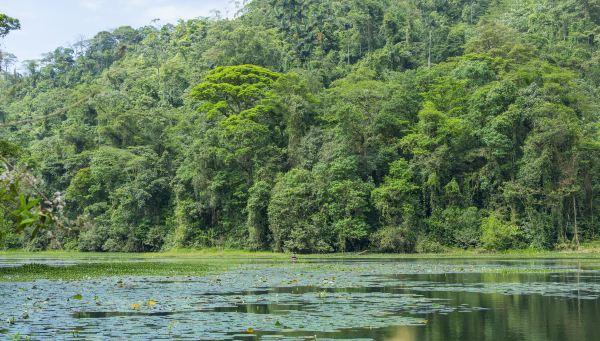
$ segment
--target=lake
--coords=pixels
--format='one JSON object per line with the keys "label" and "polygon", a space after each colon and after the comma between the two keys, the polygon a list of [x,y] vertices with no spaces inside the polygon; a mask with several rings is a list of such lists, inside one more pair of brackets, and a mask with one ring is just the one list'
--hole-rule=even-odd
{"label": "lake", "polygon": [[[600,264],[593,260],[505,260],[427,259],[395,260],[363,259],[313,259],[297,263],[258,261],[254,264],[237,265],[228,271],[211,273],[206,276],[149,276],[94,278],[72,281],[0,282],[0,333],[10,337],[28,337],[32,340],[65,339],[85,339],[268,340],[529,340],[599,340],[600,332],[596,325],[600,319]],[[0,260],[0,267],[17,266],[34,260]],[[36,259],[36,263],[68,265],[73,262]]]}

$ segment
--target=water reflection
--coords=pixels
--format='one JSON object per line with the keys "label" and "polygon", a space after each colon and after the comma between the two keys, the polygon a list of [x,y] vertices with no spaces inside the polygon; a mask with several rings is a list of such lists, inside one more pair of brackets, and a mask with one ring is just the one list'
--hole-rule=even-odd
{"label": "water reflection", "polygon": [[[142,339],[238,340],[271,339],[298,340],[321,339],[390,340],[597,340],[596,321],[600,320],[600,275],[594,264],[563,261],[468,261],[459,260],[360,261],[353,260],[310,264],[245,266],[238,270],[219,275],[195,278],[138,277],[97,279],[73,282],[0,283],[0,334],[29,336],[32,340],[97,338]],[[157,304],[145,304],[151,299]]]}

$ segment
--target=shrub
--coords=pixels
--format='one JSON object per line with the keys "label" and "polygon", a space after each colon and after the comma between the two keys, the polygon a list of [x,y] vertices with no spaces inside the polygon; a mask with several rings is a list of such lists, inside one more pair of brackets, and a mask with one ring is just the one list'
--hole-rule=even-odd
{"label": "shrub", "polygon": [[331,246],[326,241],[331,239],[324,229],[326,225],[319,221],[318,214],[320,207],[317,195],[317,188],[311,172],[303,169],[294,169],[279,178],[272,191],[271,200],[268,207],[268,217],[269,227],[272,232],[275,250],[280,251],[305,252],[326,252],[331,250]]}
{"label": "shrub", "polygon": [[414,234],[406,228],[394,226],[385,227],[374,233],[371,237],[371,244],[374,250],[382,252],[414,252],[414,247],[415,241]]}
{"label": "shrub", "polygon": [[415,249],[417,253],[441,253],[445,251],[445,247],[437,241],[433,239],[430,237],[422,237],[417,240],[417,241]]}
{"label": "shrub", "polygon": [[435,240],[439,242],[443,245],[462,248],[478,247],[481,239],[481,211],[474,207],[463,208],[453,207],[449,207],[442,211],[435,211],[427,221],[430,235],[435,237]]}
{"label": "shrub", "polygon": [[483,219],[481,224],[482,236],[482,244],[485,249],[492,250],[507,250],[513,248],[518,247],[521,237],[521,232],[515,224],[504,222],[500,214],[496,212],[492,212],[488,217]]}
{"label": "shrub", "polygon": [[104,227],[94,225],[90,225],[85,227],[85,229],[80,232],[77,245],[77,250],[85,252],[97,252],[104,251],[103,246],[108,238],[108,230]]}

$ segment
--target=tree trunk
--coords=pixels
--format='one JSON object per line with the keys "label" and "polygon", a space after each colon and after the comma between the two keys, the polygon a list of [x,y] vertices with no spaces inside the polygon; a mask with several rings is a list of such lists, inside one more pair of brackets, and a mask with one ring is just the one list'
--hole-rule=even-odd
{"label": "tree trunk", "polygon": [[573,204],[574,222],[574,243],[578,246],[580,245],[579,238],[578,233],[579,235],[577,219],[577,214],[576,199],[574,194],[573,193],[572,200]]}
{"label": "tree trunk", "polygon": [[432,29],[430,28],[429,32],[429,36],[428,53],[428,68],[431,68],[431,58],[432,40]]}

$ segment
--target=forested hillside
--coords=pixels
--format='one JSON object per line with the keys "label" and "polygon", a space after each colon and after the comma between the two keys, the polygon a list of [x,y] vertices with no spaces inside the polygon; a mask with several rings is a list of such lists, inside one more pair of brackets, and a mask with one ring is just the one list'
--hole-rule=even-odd
{"label": "forested hillside", "polygon": [[52,221],[31,239],[31,231],[40,227],[30,219],[16,225],[6,191],[0,210],[0,247],[40,249],[57,247],[87,251],[150,251],[182,247],[227,247],[302,252],[333,252],[367,250],[391,252],[439,252],[446,247],[495,249],[571,247],[600,235],[600,0],[253,0],[236,19],[196,19],[158,27],[122,27],[66,48],[57,48],[41,60],[28,62],[24,73],[13,72],[4,57],[0,85],[0,144],[7,170],[0,180],[7,187],[15,169],[27,169],[33,188],[55,205]]}

